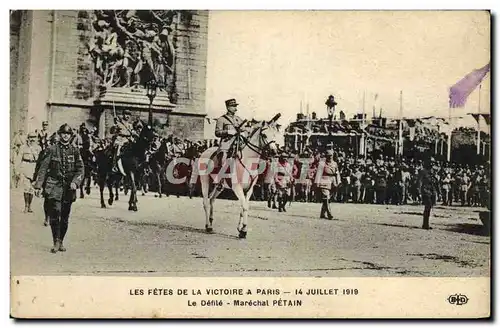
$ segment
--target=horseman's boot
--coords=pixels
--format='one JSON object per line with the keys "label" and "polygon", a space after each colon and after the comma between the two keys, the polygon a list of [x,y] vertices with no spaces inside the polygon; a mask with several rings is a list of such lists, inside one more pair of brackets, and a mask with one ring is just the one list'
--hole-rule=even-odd
{"label": "horseman's boot", "polygon": [[113,155],[113,162],[112,171],[115,173],[119,172],[118,171],[118,161],[120,150],[120,146],[117,146],[117,147]]}

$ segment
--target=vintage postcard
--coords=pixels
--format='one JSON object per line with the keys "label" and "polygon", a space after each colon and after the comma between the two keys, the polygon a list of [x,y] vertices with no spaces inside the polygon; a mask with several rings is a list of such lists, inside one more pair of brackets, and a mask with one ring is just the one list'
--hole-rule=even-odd
{"label": "vintage postcard", "polygon": [[486,10],[452,11],[342,11],[324,10],[250,11],[210,10],[10,10],[10,310],[13,318],[489,318],[491,311],[491,70],[491,13]]}

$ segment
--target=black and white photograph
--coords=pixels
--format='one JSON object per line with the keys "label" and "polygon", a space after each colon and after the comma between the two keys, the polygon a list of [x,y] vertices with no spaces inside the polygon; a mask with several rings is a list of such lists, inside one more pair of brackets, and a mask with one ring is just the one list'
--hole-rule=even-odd
{"label": "black and white photograph", "polygon": [[[337,287],[344,278],[430,279],[437,278],[482,279],[481,291],[473,295],[454,287],[440,295],[439,305],[447,316],[490,316],[492,173],[491,102],[491,12],[487,10],[447,11],[237,10],[98,10],[78,10],[10,10],[10,276],[51,279],[110,278],[140,278],[146,280],[123,288],[124,298],[138,302],[165,299],[201,311],[194,317],[219,317],[217,310],[243,317],[243,307],[256,316],[281,317],[279,310],[299,313],[305,317],[317,298],[329,302],[367,297],[367,289],[353,281]],[[15,311],[16,281],[12,279],[11,312],[15,317],[94,316],[60,305],[52,312],[30,295]],[[267,282],[239,288],[227,285],[181,286],[184,276],[202,284],[203,279],[301,278],[304,284],[299,288]],[[136,316],[187,317],[189,312],[141,313]],[[304,282],[339,278],[328,289]],[[148,278],[174,282],[168,286],[147,285]],[[342,316],[342,312],[327,312],[324,317]]]}

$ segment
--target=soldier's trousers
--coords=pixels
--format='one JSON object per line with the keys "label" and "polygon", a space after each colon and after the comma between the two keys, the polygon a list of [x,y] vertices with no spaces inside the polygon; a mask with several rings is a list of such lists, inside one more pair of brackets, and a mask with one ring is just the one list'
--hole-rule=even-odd
{"label": "soldier's trousers", "polygon": [[435,199],[434,195],[429,195],[423,194],[422,196],[422,200],[424,205],[423,220],[423,228],[429,228],[429,223],[430,213],[432,208],[434,204],[434,199]]}
{"label": "soldier's trousers", "polygon": [[63,241],[65,236],[68,229],[68,225],[69,217],[71,209],[72,201],[64,199],[63,200],[55,199],[46,199],[46,207],[50,222],[52,233],[54,243],[57,240]]}

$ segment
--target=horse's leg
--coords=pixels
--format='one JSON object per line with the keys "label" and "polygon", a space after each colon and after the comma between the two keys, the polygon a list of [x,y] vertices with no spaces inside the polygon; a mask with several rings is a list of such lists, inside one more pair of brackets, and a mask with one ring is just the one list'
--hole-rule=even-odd
{"label": "horse's leg", "polygon": [[[115,191],[114,200],[117,201],[119,200],[119,193],[120,183],[122,180],[121,178],[115,178],[115,184],[114,182]],[[123,181],[124,186],[125,185],[125,181]],[[124,180],[126,179],[122,179]]]}
{"label": "horse's leg", "polygon": [[137,188],[138,192],[140,189],[143,197],[145,194],[145,190],[144,177],[144,173],[142,172],[137,178]]}
{"label": "horse's leg", "polygon": [[247,232],[248,211],[249,209],[249,199],[251,196],[253,189],[253,185],[250,189],[246,196],[240,184],[235,184],[232,189],[235,194],[239,200],[241,204],[241,208],[240,217],[237,229],[239,232],[239,238],[243,239],[246,238]]}
{"label": "horse's leg", "polygon": [[278,195],[278,191],[276,187],[276,190],[273,191],[273,196],[272,200],[273,202],[272,209],[276,209],[278,208],[276,204],[278,203],[279,205]]}
{"label": "horse's leg", "polygon": [[87,175],[86,186],[85,188],[87,196],[88,195],[90,195],[91,189],[91,184],[92,172],[90,167],[89,167]]}
{"label": "horse's leg", "polygon": [[129,203],[129,210],[137,211],[137,190],[135,180],[135,174],[132,170],[129,174],[129,180],[131,185]]}
{"label": "horse's leg", "polygon": [[99,177],[98,182],[100,193],[101,208],[106,208],[105,202],[104,199],[104,195],[105,181],[106,181],[105,177]]}
{"label": "horse's leg", "polygon": [[210,228],[212,228],[214,218],[213,217],[214,203],[218,196],[222,193],[223,189],[215,188],[214,188],[211,193],[209,197],[209,220]]}
{"label": "horse's leg", "polygon": [[82,199],[84,198],[83,187],[85,180],[85,174],[82,182],[83,183],[81,183],[79,188],[80,190],[80,198]]}
{"label": "horse's leg", "polygon": [[149,172],[145,177],[143,182],[144,184],[143,189],[145,193],[148,193],[149,189],[149,179],[150,177]]}
{"label": "horse's leg", "polygon": [[87,169],[84,164],[84,171],[83,180],[81,184],[80,185],[80,198],[84,199],[84,195],[83,190],[85,181],[87,174],[88,169]]}
{"label": "horse's leg", "polygon": [[107,185],[109,193],[109,195],[108,204],[111,206],[113,204],[114,198],[113,189],[114,185],[114,178],[112,173],[108,178],[107,181]]}
{"label": "horse's leg", "polygon": [[161,168],[157,167],[156,172],[156,177],[158,189],[157,191],[159,199],[160,198],[162,197],[162,187],[161,174],[160,172]]}
{"label": "horse's leg", "polygon": [[213,220],[210,215],[211,209],[211,208],[213,204],[211,201],[211,194],[209,194],[210,182],[210,177],[207,175],[201,175],[200,178],[202,192],[203,200],[204,211],[205,211],[206,222],[205,229],[206,227],[206,232],[209,233],[213,232],[212,224]]}

